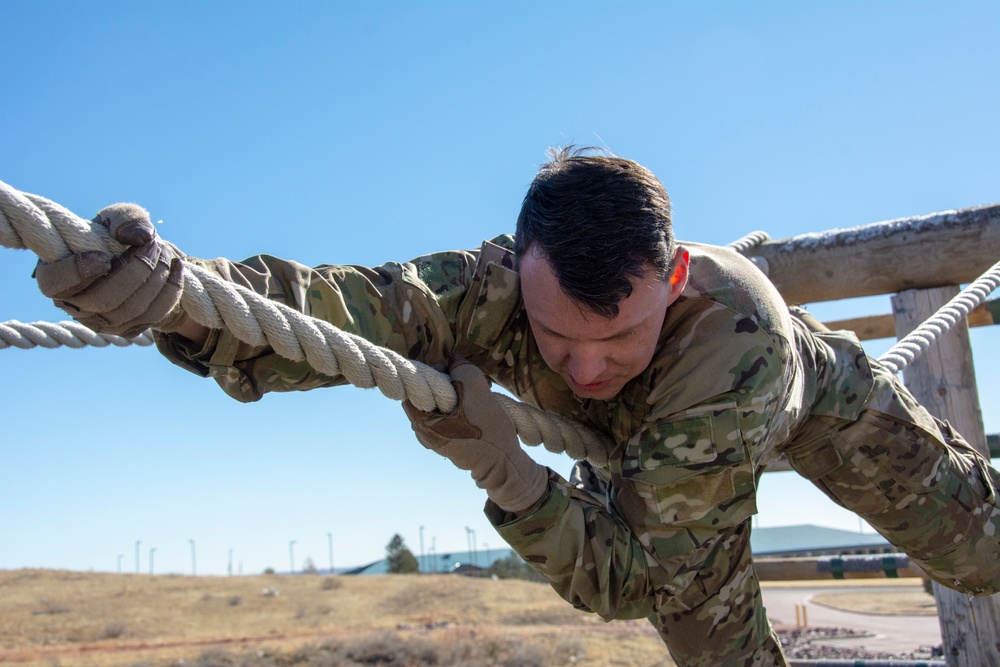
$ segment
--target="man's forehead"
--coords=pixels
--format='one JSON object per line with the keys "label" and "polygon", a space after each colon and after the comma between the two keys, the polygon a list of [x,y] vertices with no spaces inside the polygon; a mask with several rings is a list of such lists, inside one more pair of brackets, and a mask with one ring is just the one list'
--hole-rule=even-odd
{"label": "man's forehead", "polygon": [[525,253],[519,266],[522,296],[528,316],[536,326],[542,326],[550,332],[569,338],[575,338],[584,333],[591,339],[612,338],[639,325],[651,315],[648,306],[655,306],[663,282],[650,271],[642,281],[633,281],[633,292],[620,300],[618,316],[608,316],[595,310],[566,293],[561,286],[551,264],[543,254]]}

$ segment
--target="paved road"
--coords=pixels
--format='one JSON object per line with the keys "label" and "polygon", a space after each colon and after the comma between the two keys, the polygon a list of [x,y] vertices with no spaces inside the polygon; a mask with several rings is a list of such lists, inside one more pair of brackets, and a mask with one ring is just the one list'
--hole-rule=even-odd
{"label": "paved road", "polygon": [[[847,646],[862,646],[870,650],[903,651],[917,650],[921,647],[939,645],[942,641],[937,616],[892,616],[846,612],[813,603],[810,598],[814,593],[843,590],[843,587],[785,587],[764,582],[763,599],[769,617],[775,625],[794,626],[796,621],[795,604],[805,604],[809,626],[845,627],[875,633],[874,637],[831,640],[825,643]],[[863,586],[851,586],[853,592],[870,591],[873,596],[887,588],[868,583]],[[901,586],[895,585],[893,589],[899,590]]]}

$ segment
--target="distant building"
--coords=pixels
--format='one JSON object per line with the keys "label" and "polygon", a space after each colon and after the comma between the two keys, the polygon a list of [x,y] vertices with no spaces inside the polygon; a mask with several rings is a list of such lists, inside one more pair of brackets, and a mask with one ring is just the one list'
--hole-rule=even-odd
{"label": "distant building", "polygon": [[[513,551],[509,548],[497,549],[482,549],[472,552],[452,552],[441,554],[427,554],[423,556],[415,554],[422,573],[446,573],[467,571],[471,569],[487,569],[495,562],[511,555]],[[387,574],[387,563],[384,559],[341,573],[345,574]]]}
{"label": "distant building", "polygon": [[879,534],[848,531],[806,524],[800,525],[763,528],[754,528],[751,534],[751,549],[754,557],[804,557],[828,555],[867,555],[899,552],[898,550]]}
{"label": "distant building", "polygon": [[[854,532],[806,524],[802,525],[761,528],[753,528],[751,535],[751,548],[753,555],[759,558],[834,555],[852,555],[892,553],[899,551],[879,534]],[[513,551],[508,548],[437,554],[416,555],[422,573],[446,573],[474,568],[487,569],[495,561],[508,557]],[[387,564],[384,559],[343,572],[341,574],[387,574]]]}

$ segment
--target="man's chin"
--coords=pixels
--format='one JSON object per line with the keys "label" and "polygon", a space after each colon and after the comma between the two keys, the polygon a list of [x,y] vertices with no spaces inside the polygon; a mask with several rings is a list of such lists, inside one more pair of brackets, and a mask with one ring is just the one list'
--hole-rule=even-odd
{"label": "man's chin", "polygon": [[585,385],[581,385],[569,379],[569,385],[574,394],[582,399],[607,400],[613,399],[621,390],[621,386],[618,382],[609,381]]}

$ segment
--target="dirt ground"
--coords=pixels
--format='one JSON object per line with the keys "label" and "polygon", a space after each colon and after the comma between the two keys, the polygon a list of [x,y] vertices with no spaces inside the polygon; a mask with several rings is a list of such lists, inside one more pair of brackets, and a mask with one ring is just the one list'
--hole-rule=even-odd
{"label": "dirt ground", "polygon": [[879,592],[876,596],[869,593],[858,593],[847,590],[843,591],[818,593],[812,596],[813,602],[845,611],[870,614],[914,615],[921,616],[937,616],[937,609],[934,597],[922,590],[896,590],[888,589]]}

